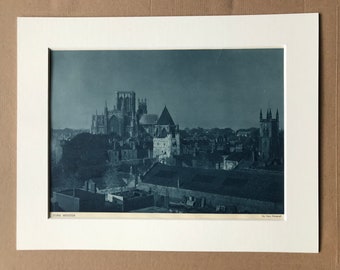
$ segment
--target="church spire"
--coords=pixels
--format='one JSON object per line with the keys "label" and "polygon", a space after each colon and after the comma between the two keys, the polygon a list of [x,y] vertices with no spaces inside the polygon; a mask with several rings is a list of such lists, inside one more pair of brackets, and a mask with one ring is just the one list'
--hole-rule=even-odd
{"label": "church spire", "polygon": [[277,108],[276,115],[276,120],[279,120],[279,113]]}
{"label": "church spire", "polygon": [[260,109],[260,121],[264,120],[263,119],[262,109]]}

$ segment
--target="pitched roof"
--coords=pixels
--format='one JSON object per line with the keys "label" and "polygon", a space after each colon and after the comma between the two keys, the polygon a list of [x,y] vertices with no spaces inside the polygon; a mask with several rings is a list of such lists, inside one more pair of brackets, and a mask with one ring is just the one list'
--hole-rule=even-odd
{"label": "pitched roof", "polygon": [[166,106],[165,106],[162,113],[157,122],[158,125],[175,125],[175,124]]}
{"label": "pitched roof", "polygon": [[157,123],[158,116],[154,114],[143,114],[140,119],[139,122],[142,125],[152,125],[156,123]]}

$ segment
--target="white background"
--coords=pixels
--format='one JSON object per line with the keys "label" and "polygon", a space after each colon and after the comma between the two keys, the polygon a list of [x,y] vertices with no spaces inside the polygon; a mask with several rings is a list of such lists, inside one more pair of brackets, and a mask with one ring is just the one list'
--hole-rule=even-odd
{"label": "white background", "polygon": [[[18,18],[18,90],[17,157],[17,249],[78,249],[133,250],[196,251],[254,251],[277,252],[318,252],[318,14],[296,14],[290,15],[179,17],[109,18]],[[163,219],[48,219],[48,49],[77,49],[81,50],[122,49],[214,49],[241,48],[266,48],[269,47],[285,47],[285,220],[255,220]]]}

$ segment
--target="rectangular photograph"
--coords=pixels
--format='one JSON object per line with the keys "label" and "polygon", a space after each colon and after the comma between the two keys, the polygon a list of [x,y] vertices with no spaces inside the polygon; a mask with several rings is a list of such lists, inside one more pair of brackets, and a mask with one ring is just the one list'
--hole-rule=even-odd
{"label": "rectangular photograph", "polygon": [[244,215],[284,215],[284,48],[259,48],[255,49],[166,50],[138,50],[50,51],[50,88],[49,193],[50,217],[62,217],[69,213],[76,217],[78,213],[101,214],[118,213],[218,214]]}

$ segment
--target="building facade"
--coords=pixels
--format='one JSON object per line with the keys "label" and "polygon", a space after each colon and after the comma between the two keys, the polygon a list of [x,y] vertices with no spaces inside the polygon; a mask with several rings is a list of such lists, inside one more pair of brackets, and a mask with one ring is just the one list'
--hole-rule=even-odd
{"label": "building facade", "polygon": [[121,91],[116,93],[116,104],[112,110],[109,110],[106,103],[105,105],[103,114],[98,114],[96,111],[96,114],[92,116],[91,133],[94,134],[110,134],[114,133],[122,137],[135,136],[138,128],[137,124],[136,111],[136,97],[135,92]]}

